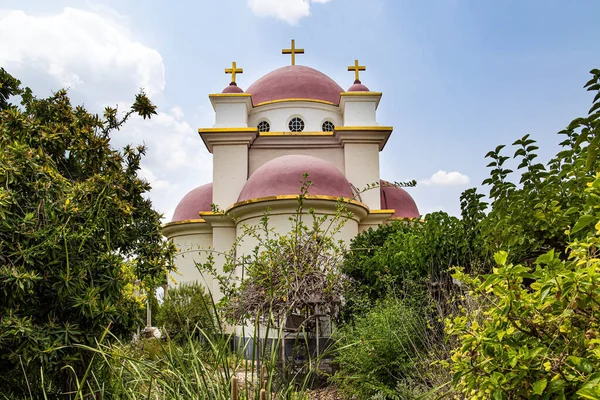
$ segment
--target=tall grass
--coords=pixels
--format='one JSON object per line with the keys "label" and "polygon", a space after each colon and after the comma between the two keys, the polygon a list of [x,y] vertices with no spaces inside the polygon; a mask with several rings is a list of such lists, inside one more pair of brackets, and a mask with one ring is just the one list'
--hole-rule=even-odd
{"label": "tall grass", "polygon": [[[242,347],[234,350],[234,333],[224,333],[224,329],[205,329],[196,325],[189,333],[185,342],[172,340],[167,337],[163,339],[144,339],[134,342],[124,342],[111,335],[108,329],[95,346],[76,346],[91,354],[90,362],[84,374],[78,377],[73,370],[77,390],[63,394],[59,398],[84,400],[89,399],[193,399],[232,400],[232,383],[237,383],[240,400],[259,399],[260,389],[264,388],[269,398],[297,400],[308,398],[307,391],[318,370],[320,359],[310,359],[301,370],[293,370],[291,363],[283,371],[281,362],[282,330],[275,338],[271,338],[271,346],[264,345],[265,339],[260,337],[256,327],[251,337]],[[44,374],[41,370],[41,391],[46,399],[56,397],[46,394],[48,388],[44,386]],[[37,398],[25,392],[22,398]]]}

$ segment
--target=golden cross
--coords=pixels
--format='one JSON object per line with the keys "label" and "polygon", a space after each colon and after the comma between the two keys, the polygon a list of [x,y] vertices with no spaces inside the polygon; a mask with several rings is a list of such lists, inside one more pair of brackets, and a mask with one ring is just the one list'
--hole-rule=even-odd
{"label": "golden cross", "polygon": [[225,69],[225,73],[227,74],[231,74],[232,76],[232,83],[235,83],[236,81],[236,74],[239,73],[239,74],[243,73],[243,69],[241,68],[237,68],[236,63],[234,60],[232,63],[232,67],[228,69]]}
{"label": "golden cross", "polygon": [[355,73],[355,81],[360,81],[359,78],[359,71],[366,71],[366,67],[364,66],[360,66],[358,60],[355,60],[355,64],[352,66],[348,66],[348,71],[354,71]]}
{"label": "golden cross", "polygon": [[291,54],[291,65],[295,65],[295,55],[298,54],[304,54],[304,49],[296,49],[295,46],[295,41],[293,38],[291,41],[291,48],[289,49],[284,49],[282,50],[282,54]]}

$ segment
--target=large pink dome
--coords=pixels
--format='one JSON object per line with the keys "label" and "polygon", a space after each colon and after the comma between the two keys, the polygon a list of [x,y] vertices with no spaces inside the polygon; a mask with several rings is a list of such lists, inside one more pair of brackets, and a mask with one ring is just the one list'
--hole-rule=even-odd
{"label": "large pink dome", "polygon": [[306,99],[326,101],[338,105],[339,103],[340,95],[344,90],[334,81],[326,75],[312,68],[304,66],[293,65],[277,69],[269,73],[258,80],[249,87],[245,92],[252,95],[252,101],[254,105],[274,100],[293,99]]}
{"label": "large pink dome", "polygon": [[395,211],[392,217],[405,218],[418,218],[420,214],[416,204],[412,197],[402,188],[391,185],[389,182],[382,180],[380,186],[381,209],[394,209]]}
{"label": "large pink dome", "polygon": [[200,219],[199,212],[204,211],[212,211],[213,184],[209,183],[198,187],[194,189],[185,195],[176,207],[172,220],[172,222]]}
{"label": "large pink dome", "polygon": [[309,195],[320,195],[338,197],[353,198],[353,192],[352,187],[345,177],[335,166],[324,160],[316,157],[303,155],[286,155],[274,159],[262,165],[250,176],[239,196],[238,202],[258,198],[281,195],[299,195],[304,173],[309,174],[307,179],[313,183],[308,192]]}

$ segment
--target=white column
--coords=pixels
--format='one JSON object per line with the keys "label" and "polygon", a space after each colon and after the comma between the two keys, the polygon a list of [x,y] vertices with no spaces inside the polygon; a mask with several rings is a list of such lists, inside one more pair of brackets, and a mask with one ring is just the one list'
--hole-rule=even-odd
{"label": "white column", "polygon": [[[345,168],[346,177],[359,191],[375,184],[379,184],[380,175],[379,166],[379,145],[376,143],[346,143],[344,146]],[[362,202],[372,210],[380,209],[380,191],[377,186],[376,188],[367,190],[361,193]]]}
{"label": "white column", "polygon": [[221,210],[224,210],[236,202],[241,191],[248,178],[248,144],[236,144],[234,145],[218,145],[213,147],[213,203],[217,205]]}

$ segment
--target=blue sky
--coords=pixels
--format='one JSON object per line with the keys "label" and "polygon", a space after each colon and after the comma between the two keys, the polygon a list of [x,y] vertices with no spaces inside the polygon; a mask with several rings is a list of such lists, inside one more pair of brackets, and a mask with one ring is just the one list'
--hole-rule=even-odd
{"label": "blue sky", "polygon": [[[142,173],[156,186],[150,195],[158,209],[170,216],[180,197],[194,187],[211,180],[211,160],[195,130],[213,125],[213,113],[207,94],[221,91],[229,82],[223,71],[234,59],[245,71],[237,80],[243,89],[270,70],[289,64],[289,57],[280,54],[292,38],[307,52],[296,61],[323,71],[345,88],[352,84],[353,75],[345,70],[357,57],[367,69],[360,78],[372,90],[384,92],[378,113],[379,123],[396,128],[381,157],[382,177],[389,180],[417,179],[421,184],[410,191],[423,213],[441,209],[458,216],[460,192],[477,185],[487,176],[485,153],[499,144],[508,144],[527,133],[540,142],[540,158],[546,160],[557,151],[558,132],[572,119],[587,112],[592,98],[582,89],[591,68],[600,67],[597,15],[600,11],[599,1],[477,1],[323,0],[306,3],[302,0],[128,1],[0,1],[0,64],[41,95],[67,85],[75,102],[83,102],[91,110],[100,111],[105,104],[126,104],[141,85],[147,88],[162,113],[150,122],[137,120],[114,138],[116,144],[145,142],[150,149]],[[437,171],[457,172],[449,176]]]}

